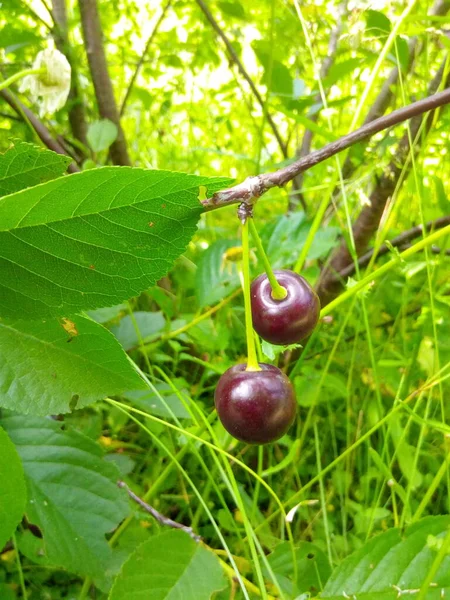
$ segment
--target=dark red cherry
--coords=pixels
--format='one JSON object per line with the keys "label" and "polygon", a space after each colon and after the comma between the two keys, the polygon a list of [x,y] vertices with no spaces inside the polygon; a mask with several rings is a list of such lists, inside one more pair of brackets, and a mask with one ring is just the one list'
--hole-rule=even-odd
{"label": "dark red cherry", "polygon": [[246,371],[247,364],[239,364],[230,368],[220,377],[215,394],[215,404],[219,418],[227,431],[238,440],[251,444],[263,444],[275,441],[284,435],[292,424],[296,413],[296,401],[293,387],[287,376],[278,368],[268,364],[260,363],[261,371]]}
{"label": "dark red cherry", "polygon": [[275,270],[274,272],[277,282],[287,290],[287,296],[281,300],[277,300],[272,297],[272,289],[266,274],[261,275],[252,282],[251,289],[251,304],[254,329],[263,339],[273,344],[286,345],[298,342],[310,335],[317,323],[320,311],[320,302],[318,296],[305,279],[299,275],[289,270]]}

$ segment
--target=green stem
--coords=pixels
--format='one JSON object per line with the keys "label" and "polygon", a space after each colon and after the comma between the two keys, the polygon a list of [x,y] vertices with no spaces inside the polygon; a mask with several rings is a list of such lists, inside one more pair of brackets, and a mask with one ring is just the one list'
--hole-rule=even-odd
{"label": "green stem", "polygon": [[15,82],[20,79],[28,75],[37,74],[45,74],[48,70],[45,68],[30,68],[18,72],[13,75],[4,81],[0,82],[0,90],[8,87]]}
{"label": "green stem", "polygon": [[320,318],[332,312],[335,308],[348,299],[352,297],[358,292],[370,283],[378,279],[388,272],[400,262],[432,244],[442,237],[450,234],[450,224],[440,230],[433,233],[404,251],[394,258],[380,267],[374,272],[368,275],[358,282],[352,287],[344,292],[321,310]]}
{"label": "green stem", "polygon": [[90,577],[86,577],[83,584],[78,600],[84,600],[89,597],[88,596],[92,583],[92,579]]}
{"label": "green stem", "polygon": [[274,300],[283,300],[287,295],[287,290],[279,284],[275,276],[268,258],[266,254],[257,230],[255,225],[253,219],[250,219],[249,227],[259,255],[259,257],[262,262],[272,289],[271,295]]}
{"label": "green stem", "polygon": [[245,327],[246,327],[247,350],[248,354],[247,366],[246,371],[257,371],[261,370],[257,360],[256,350],[253,331],[251,305],[250,277],[249,256],[249,221],[252,218],[247,218],[242,228],[242,237],[243,259],[242,263],[244,284]]}
{"label": "green stem", "polygon": [[25,583],[23,572],[19,551],[15,534],[13,534],[12,539],[16,558],[17,568],[19,579],[22,595],[23,600],[27,600],[28,596],[26,588]]}

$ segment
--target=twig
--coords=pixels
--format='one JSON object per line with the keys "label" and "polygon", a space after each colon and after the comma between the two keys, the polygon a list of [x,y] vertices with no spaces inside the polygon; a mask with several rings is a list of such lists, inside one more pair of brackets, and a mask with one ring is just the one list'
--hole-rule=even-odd
{"label": "twig", "polygon": [[386,116],[381,117],[334,141],[285,167],[273,172],[247,178],[241,183],[231,188],[217,192],[210,198],[202,202],[204,209],[207,211],[242,202],[253,203],[271,188],[283,186],[299,174],[326,160],[366,138],[395,125],[450,103],[450,88],[447,89],[394,111]]}
{"label": "twig", "polygon": [[[354,246],[354,251],[350,250],[345,239],[334,249],[325,267],[322,271],[316,287],[322,306],[326,305],[339,294],[342,279],[336,278],[336,274],[341,272],[348,266],[356,261],[358,256],[366,252],[370,239],[377,230],[389,199],[393,196],[401,180],[405,179],[409,173],[414,163],[411,157],[416,155],[420,150],[419,139],[425,138],[433,122],[433,112],[426,117],[417,115],[411,121],[410,125],[399,142],[394,156],[377,182],[369,197],[370,203],[362,209],[352,227]],[[447,66],[447,58],[442,63],[440,68],[429,84],[428,93],[433,93],[442,85]],[[450,73],[447,73],[444,85],[448,86],[450,82]],[[432,97],[450,93],[450,87],[443,92]]]}
{"label": "twig", "polygon": [[[0,90],[0,94],[11,107],[20,115],[26,118],[41,140],[49,149],[63,155],[68,155],[63,148],[52,136],[49,131],[45,126],[34,114],[31,110],[26,107],[8,90],[4,89],[5,90]],[[76,164],[73,161],[67,168],[68,173],[74,173],[80,170]]]}
{"label": "twig", "polygon": [[163,8],[161,13],[146,43],[143,51],[129,84],[122,102],[119,113],[121,118],[123,116],[128,100],[134,85],[149,49],[154,39],[165,16],[171,5],[173,0],[169,0]]}
{"label": "twig", "polygon": [[79,5],[83,35],[92,81],[94,85],[96,99],[101,117],[111,120],[118,128],[117,139],[110,145],[110,156],[114,164],[127,166],[131,165],[124,133],[120,125],[120,119],[115,99],[111,80],[109,75],[103,42],[102,28],[96,0],[79,0]]}
{"label": "twig", "polygon": [[201,542],[201,536],[193,532],[192,528],[174,521],[158,512],[158,511],[139,497],[128,487],[126,483],[118,480],[117,487],[125,489],[130,498],[156,519],[160,524],[185,531],[189,536],[197,542]]}
{"label": "twig", "polygon": [[[347,1],[344,1],[338,8],[338,12],[336,24],[330,34],[327,54],[322,63],[319,73],[319,81],[324,80],[334,62],[338,47],[338,43],[342,30],[342,22],[347,6]],[[294,192],[290,195],[288,212],[293,212],[300,201],[305,211],[307,209],[305,200],[301,191],[303,186],[303,173],[300,173],[293,181]],[[305,130],[301,145],[296,149],[296,158],[302,158],[310,153],[313,136],[313,131],[307,128]],[[309,118],[314,123],[318,121],[319,116],[319,112],[317,112]],[[313,99],[316,104],[322,100],[320,92]]]}
{"label": "twig", "polygon": [[[397,65],[391,71],[382,86],[375,100],[371,106],[364,120],[363,125],[370,122],[383,115],[388,108],[394,96],[395,87],[398,81],[400,72]],[[418,37],[413,37],[408,42],[408,54],[407,65],[404,74],[405,77],[412,69],[415,61],[415,56],[420,46],[420,41]],[[450,9],[450,0],[436,0],[429,12],[429,16],[444,16]],[[353,161],[349,154],[346,159],[342,168],[342,176],[344,180],[348,180],[357,169],[359,165]],[[334,190],[332,194],[332,199],[336,198],[341,191],[341,187],[339,184]],[[329,212],[333,211],[336,205],[336,202],[331,202],[328,208]]]}
{"label": "twig", "polygon": [[287,147],[279,132],[277,127],[272,117],[268,111],[264,100],[244,67],[231,43],[215,19],[203,0],[196,0],[198,5],[213,28],[219,37],[221,38],[225,45],[231,61],[236,65],[239,71],[248,84],[253,94],[260,105],[275,136],[285,159],[288,156]]}

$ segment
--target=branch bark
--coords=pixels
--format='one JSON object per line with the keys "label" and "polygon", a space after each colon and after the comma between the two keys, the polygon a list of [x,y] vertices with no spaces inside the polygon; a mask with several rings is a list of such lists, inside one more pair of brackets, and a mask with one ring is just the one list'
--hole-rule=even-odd
{"label": "branch bark", "polygon": [[68,115],[73,136],[84,145],[88,146],[87,137],[87,125],[84,107],[80,93],[78,81],[78,75],[68,35],[68,26],[66,6],[66,0],[52,0],[52,16],[54,21],[53,36],[57,47],[67,58],[71,66],[71,87],[68,99],[69,105]]}
{"label": "branch bark", "polygon": [[197,542],[201,542],[201,536],[195,533],[192,528],[177,522],[163,515],[153,507],[147,503],[133,492],[127,485],[125,482],[119,480],[117,484],[119,488],[125,489],[129,497],[157,520],[160,524],[184,531]]}
{"label": "branch bark", "polygon": [[149,49],[152,44],[161,24],[165,17],[171,5],[173,0],[169,0],[163,8],[161,13],[146,43],[143,51],[129,84],[122,102],[120,110],[120,118],[124,113],[125,109],[130,95]]}
{"label": "branch bark", "polygon": [[[21,117],[25,116],[43,143],[51,150],[60,154],[69,156],[68,154],[60,144],[54,139],[49,131],[45,126],[34,114],[31,110],[26,107],[7,89],[0,90],[0,95]],[[67,168],[68,173],[74,173],[80,171],[79,167],[73,162]]]}
{"label": "branch bark", "polygon": [[[339,6],[336,24],[332,30],[330,36],[327,55],[322,63],[319,74],[319,81],[324,80],[328,74],[330,69],[334,62],[338,47],[338,43],[342,30],[342,22],[347,6],[346,0]],[[294,211],[300,202],[306,212],[307,207],[304,197],[301,191],[303,186],[303,173],[300,173],[293,181],[293,191],[289,197],[288,212]],[[313,135],[312,129],[306,129],[301,144],[296,150],[295,156],[298,159],[310,154]],[[318,120],[319,114],[318,112],[310,118],[315,124]],[[321,102],[322,98],[320,92],[314,99],[315,103]]]}
{"label": "branch bark", "polygon": [[235,64],[242,76],[247,82],[254,96],[261,107],[274,134],[284,158],[288,158],[287,147],[272,117],[268,111],[265,102],[243,65],[228,38],[223,31],[203,0],[195,0],[214,30],[222,40],[226,48],[231,61]]}
{"label": "branch bark", "polygon": [[110,154],[112,161],[115,165],[131,165],[124,134],[120,124],[120,119],[108,70],[102,36],[102,29],[96,0],[79,0],[79,4],[83,34],[89,66],[99,110],[100,116],[108,119],[115,123],[118,129],[118,134],[117,138],[110,148]]}
{"label": "branch bark", "polygon": [[[352,228],[356,254],[357,257],[364,253],[372,236],[377,230],[388,200],[394,193],[401,175],[406,176],[410,171],[412,164],[410,157],[411,152],[418,153],[420,147],[416,139],[424,124],[423,134],[427,135],[433,119],[434,111],[425,118],[419,114],[412,119],[410,125],[410,132],[406,131],[399,143],[395,156],[391,161],[383,174],[379,179],[369,199],[369,205],[363,208]],[[339,294],[342,279],[337,275],[354,262],[346,242],[344,240],[332,254],[328,265],[322,272],[316,290],[321,300],[322,307],[327,304]],[[434,93],[439,87],[442,82],[446,62],[445,60],[430,84],[428,93]],[[450,88],[439,94],[430,97],[435,98],[444,94],[449,94]],[[450,84],[450,74],[446,79],[445,86]],[[412,139],[412,149],[409,143]]]}
{"label": "branch bark", "polygon": [[346,135],[338,140],[334,141],[285,167],[273,172],[247,178],[241,183],[231,188],[217,192],[211,197],[202,202],[205,212],[233,204],[240,203],[254,204],[258,198],[274,187],[282,187],[299,174],[332,157],[340,152],[365,139],[381,131],[450,103],[450,87],[441,92],[434,94],[373,121]]}

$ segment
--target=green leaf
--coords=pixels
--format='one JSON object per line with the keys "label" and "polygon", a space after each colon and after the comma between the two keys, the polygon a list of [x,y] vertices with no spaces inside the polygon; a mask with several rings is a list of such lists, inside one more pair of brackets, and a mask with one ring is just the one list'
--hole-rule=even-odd
{"label": "green leaf", "polygon": [[202,209],[198,200],[199,186],[206,186],[210,194],[229,184],[230,180],[223,178],[208,178],[178,173],[122,167],[107,167],[70,175],[0,199],[0,310],[5,317],[34,318],[69,315],[79,311],[113,305],[140,293],[149,286],[155,284],[170,268],[175,260],[184,250],[194,233]]}
{"label": "green leaf", "polygon": [[0,154],[0,197],[20,191],[26,188],[34,186],[59,177],[66,171],[67,167],[71,162],[71,158],[24,142],[18,142],[3,154]]}
{"label": "green leaf", "polygon": [[[174,417],[185,419],[191,418],[189,413],[178,396],[173,390],[171,386],[164,382],[158,382],[154,384],[154,390],[150,389],[144,390],[136,390],[125,392],[124,397],[131,401],[134,406],[143,410],[151,414],[166,418]],[[186,402],[189,403],[189,397],[186,393]]]}
{"label": "green leaf", "polygon": [[297,565],[297,585],[294,585],[292,581],[294,571],[291,545],[288,541],[279,544],[269,556],[268,561],[284,593],[295,596],[306,591],[315,594],[320,591],[331,573],[331,569],[327,558],[323,551],[313,544],[308,542],[300,542],[295,549],[295,557]]}
{"label": "green leaf", "polygon": [[257,57],[264,69],[263,82],[273,93],[283,95],[292,98],[294,90],[294,83],[289,68],[282,63],[282,55],[274,49],[273,45],[268,42],[261,40],[257,40],[253,42],[252,46]]}
{"label": "green leaf", "polygon": [[388,17],[383,13],[379,11],[368,9],[370,10],[365,11],[367,29],[369,30],[370,35],[381,36],[385,36],[389,34],[391,30],[391,23]]}
{"label": "green leaf", "polygon": [[94,122],[88,126],[87,138],[89,145],[94,152],[99,152],[108,149],[112,143],[116,140],[118,132],[118,128],[113,122],[108,119],[103,119]]}
{"label": "green leaf", "polygon": [[212,552],[206,549],[196,542],[184,532],[173,530],[154,537],[141,545],[130,557],[125,563],[112,588],[109,600],[139,600],[150,597],[154,600],[209,600],[214,592],[225,587],[226,581],[223,572],[217,559]]}
{"label": "green leaf", "polygon": [[0,321],[0,406],[27,414],[44,415],[68,412],[72,408],[80,408],[109,395],[118,394],[128,389],[142,388],[146,385],[133,369],[120,345],[111,333],[102,326],[88,318],[79,315],[71,319],[40,321],[18,321],[14,322]]}
{"label": "green leaf", "polygon": [[196,282],[195,289],[200,308],[207,306],[213,305],[238,288],[240,284],[236,268],[232,261],[224,259],[225,254],[230,248],[242,246],[239,240],[218,240],[211,245],[201,256],[198,262],[198,267],[196,273]]}
{"label": "green leaf", "polygon": [[233,1],[224,0],[219,2],[218,5],[222,12],[230,16],[240,19],[245,19],[246,15],[243,5],[235,0]]}
{"label": "green leaf", "polygon": [[111,331],[125,350],[129,350],[134,347],[139,346],[140,340],[146,342],[161,333],[165,325],[165,320],[162,312],[146,312],[138,311],[133,313],[133,319],[129,314],[122,318],[119,324],[111,328]]}
{"label": "green leaf", "polygon": [[28,487],[28,497],[27,516],[29,521],[41,529],[44,540],[45,557],[52,563],[79,575],[95,577],[102,574],[111,555],[111,550],[104,536],[115,529],[130,510],[125,493],[117,487],[118,471],[114,464],[103,460],[103,451],[95,442],[75,431],[61,431],[61,423],[50,419],[32,417],[6,416],[0,422],[12,439],[22,460]]}
{"label": "green leaf", "polygon": [[[450,523],[450,516],[426,517],[411,526],[403,533],[398,529],[392,529],[372,539],[342,562],[330,577],[320,598],[342,598],[344,594],[356,600],[372,600],[398,598],[399,590],[392,589],[395,585],[401,590],[410,590],[420,588],[426,577],[437,554],[437,548],[428,543],[430,535],[441,540],[447,533]],[[434,579],[437,587],[426,595],[427,599],[438,598],[441,588],[450,592],[450,556],[445,556]]]}
{"label": "green leaf", "polygon": [[446,193],[442,180],[437,176],[433,174],[432,179],[434,186],[434,193],[440,208],[444,215],[448,213],[450,209],[450,200]]}
{"label": "green leaf", "polygon": [[14,445],[4,430],[0,428],[0,498],[0,551],[14,532],[22,517],[25,511],[26,501],[26,487],[22,463]]}

